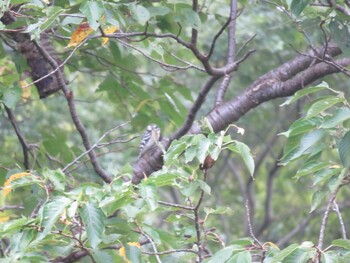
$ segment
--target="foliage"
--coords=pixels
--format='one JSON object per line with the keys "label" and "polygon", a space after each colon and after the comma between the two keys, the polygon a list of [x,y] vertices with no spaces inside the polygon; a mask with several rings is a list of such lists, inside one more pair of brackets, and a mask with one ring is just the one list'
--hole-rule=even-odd
{"label": "foliage", "polygon": [[[165,1],[62,0],[58,1],[7,0],[0,3],[0,157],[0,183],[3,187],[0,198],[0,262],[257,262],[350,262],[350,243],[347,238],[350,214],[348,208],[350,153],[350,105],[348,101],[350,1],[275,0]],[[157,144],[158,153],[137,159],[138,138],[142,129],[149,123],[155,123],[162,128],[164,140]],[[49,87],[52,83],[58,84],[60,91],[54,90],[44,97],[40,87]],[[280,97],[289,97],[283,102],[279,100],[266,102]],[[340,72],[342,76],[325,76]]]}

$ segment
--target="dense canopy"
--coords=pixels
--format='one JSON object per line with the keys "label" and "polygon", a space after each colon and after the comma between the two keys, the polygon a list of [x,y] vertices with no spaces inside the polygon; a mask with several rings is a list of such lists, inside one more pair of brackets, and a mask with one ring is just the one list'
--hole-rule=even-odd
{"label": "dense canopy", "polygon": [[[350,187],[350,106],[348,98],[350,54],[350,1],[336,0],[191,0],[155,0],[135,1],[119,0],[5,0],[0,3],[0,183],[0,262],[306,262],[350,262],[350,243],[348,239],[350,222],[349,199]],[[141,137],[147,127],[160,127],[162,137],[152,133]],[[139,154],[139,144],[147,147]]]}

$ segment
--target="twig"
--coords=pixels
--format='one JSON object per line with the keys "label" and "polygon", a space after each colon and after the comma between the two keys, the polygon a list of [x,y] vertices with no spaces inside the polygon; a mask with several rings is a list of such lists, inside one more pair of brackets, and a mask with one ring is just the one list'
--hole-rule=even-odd
{"label": "twig", "polygon": [[255,38],[257,34],[252,35],[249,39],[247,39],[243,45],[239,48],[235,55],[235,57],[238,57],[239,55],[250,42]]}
{"label": "twig", "polygon": [[257,244],[262,248],[263,246],[260,241],[256,238],[253,232],[251,221],[250,214],[249,206],[249,202],[247,199],[245,205],[246,211],[247,221],[251,237],[252,237]]}
{"label": "twig", "polygon": [[142,235],[148,239],[151,244],[154,251],[154,254],[158,263],[161,263],[161,261],[159,257],[159,253],[158,252],[155,244],[153,240],[149,235],[144,232],[137,222],[136,223],[138,227],[138,229]]}
{"label": "twig", "polygon": [[110,177],[105,170],[103,170],[98,161],[96,154],[93,150],[89,150],[91,148],[86,129],[77,114],[73,93],[74,92],[70,91],[64,80],[62,71],[57,69],[58,65],[56,61],[52,58],[48,52],[35,41],[34,42],[36,46],[43,56],[48,62],[55,71],[56,78],[58,83],[63,91],[66,98],[72,119],[75,126],[81,137],[86,150],[88,150],[88,154],[92,165],[97,174],[107,183],[112,182]]}
{"label": "twig", "polygon": [[213,39],[212,44],[211,42],[211,46],[208,53],[206,57],[207,61],[211,57],[215,48],[215,45],[217,40],[224,31],[228,25],[229,25],[232,20],[230,16],[229,18],[216,34]]}
{"label": "twig", "polygon": [[205,69],[197,66],[180,58],[171,52],[172,51],[167,50],[165,51],[177,60],[183,63],[192,67],[193,68],[197,69],[198,71],[205,72]]}
{"label": "twig", "polygon": [[[100,148],[108,146],[113,144],[120,143],[127,143],[139,137],[140,136],[135,136],[131,138],[123,140],[119,139],[123,137],[123,136],[121,136],[111,141],[105,143],[101,143],[97,145],[97,148]],[[124,136],[128,136],[129,135],[124,135]]]}
{"label": "twig", "polygon": [[117,41],[126,46],[133,49],[141,54],[147,58],[163,67],[164,70],[174,72],[172,71],[182,70],[186,70],[192,68],[197,68],[192,65],[191,64],[185,67],[178,66],[169,64],[156,59],[146,53],[140,49],[120,39],[117,39]]}
{"label": "twig", "polygon": [[334,199],[333,206],[334,204],[334,209],[337,214],[341,229],[342,237],[343,239],[347,239],[346,230],[344,222],[340,211],[338,205],[336,201]]}
{"label": "twig", "polygon": [[[197,251],[198,257],[198,262],[201,263],[203,259],[203,255],[202,255],[204,250],[203,248],[201,232],[200,228],[200,224],[203,222],[200,222],[199,213],[199,208],[203,200],[204,192],[204,190],[201,190],[200,197],[197,204],[194,209],[194,216],[195,226],[197,239],[198,253]],[[207,174],[207,170],[203,170],[204,174],[204,181],[206,181]]]}
{"label": "twig", "polygon": [[91,148],[81,154],[77,157],[71,162],[65,166],[62,170],[64,172],[71,166],[76,163],[79,159],[88,154],[94,149],[98,147],[99,147],[99,142],[100,142],[108,135],[117,129],[118,129],[130,123],[130,121],[116,126],[111,129],[103,134],[97,141],[94,145],[90,147]]}
{"label": "twig", "polygon": [[[56,74],[57,71],[66,64],[73,55],[77,49],[83,45],[88,39],[87,37],[86,39],[82,41],[79,45],[76,46],[68,56],[62,63],[58,65],[56,61],[54,60],[57,67],[53,67],[53,70],[47,74],[36,80],[24,86],[23,88],[27,88],[33,85],[50,76],[54,74]],[[35,44],[38,48],[40,52],[42,48],[35,42]]]}
{"label": "twig", "polygon": [[18,125],[12,110],[5,105],[5,109],[7,113],[9,119],[14,129],[20,143],[22,147],[23,155],[23,163],[26,170],[29,170],[30,166],[29,161],[29,152],[30,148],[23,135]]}
{"label": "twig", "polygon": [[195,250],[191,249],[172,249],[174,250],[170,250],[158,252],[148,252],[144,251],[142,252],[143,254],[152,255],[161,255],[177,253],[181,253],[186,252],[198,254],[197,253]]}
{"label": "twig", "polygon": [[[196,47],[197,45],[198,34],[198,30],[194,28],[192,28],[191,41],[191,45],[192,47]],[[192,10],[197,13],[198,11],[198,0],[192,0]]]}
{"label": "twig", "polygon": [[158,201],[158,203],[164,205],[177,208],[187,210],[194,211],[192,210],[196,209],[190,206],[187,206],[183,205],[170,203],[162,201]]}
{"label": "twig", "polygon": [[339,185],[332,194],[330,199],[328,203],[322,220],[321,227],[319,235],[318,245],[317,246],[319,250],[322,250],[324,238],[326,228],[328,220],[329,214],[330,214],[331,208],[335,201],[336,197],[337,194],[342,186],[342,184],[339,184]]}
{"label": "twig", "polygon": [[5,205],[7,206],[0,207],[0,212],[4,212],[5,210],[14,209],[24,209],[24,207],[19,205]]}

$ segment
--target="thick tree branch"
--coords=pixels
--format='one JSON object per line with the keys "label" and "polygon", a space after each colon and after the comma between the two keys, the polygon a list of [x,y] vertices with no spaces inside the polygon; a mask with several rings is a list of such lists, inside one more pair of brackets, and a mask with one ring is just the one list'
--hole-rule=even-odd
{"label": "thick tree branch", "polygon": [[[241,94],[232,100],[214,109],[207,117],[215,131],[219,131],[224,129],[231,123],[236,121],[243,116],[249,111],[262,103],[276,98],[290,96],[300,89],[325,76],[334,73],[340,72],[340,69],[334,66],[324,63],[319,63],[294,76],[293,75],[295,68],[289,68],[290,74],[289,79],[285,71],[280,74],[273,74],[271,78],[266,79],[263,75],[259,82],[258,80]],[[343,67],[350,65],[350,58],[336,60],[336,64]],[[198,127],[193,127],[190,132],[199,133]],[[296,67],[301,66],[297,64]]]}
{"label": "thick tree branch", "polygon": [[[107,172],[103,170],[98,161],[96,154],[94,150],[89,150],[91,149],[91,145],[89,141],[85,126],[83,124],[78,116],[75,104],[73,93],[74,92],[70,91],[64,80],[61,70],[57,70],[55,73],[56,78],[66,98],[72,119],[75,126],[81,137],[86,150],[89,151],[88,155],[95,171],[105,182],[110,183],[111,179]],[[35,42],[36,46],[43,56],[55,71],[59,67],[58,63],[54,60],[46,50]]]}
{"label": "thick tree branch", "polygon": [[[215,132],[226,129],[228,125],[236,121],[248,112],[258,106],[262,103],[270,100],[282,97],[290,96],[299,90],[319,79],[329,74],[341,72],[340,67],[347,67],[350,63],[350,58],[341,59],[334,61],[337,66],[319,61],[315,61],[315,59],[305,55],[299,55],[294,59],[267,73],[250,85],[243,93],[231,100],[213,109],[207,116],[207,117]],[[145,177],[162,167],[162,152],[160,151],[147,158],[140,158],[134,166],[133,183],[138,183]],[[341,53],[340,49],[333,47],[329,47],[328,55],[335,56]],[[196,125],[192,125],[189,133],[197,134],[201,132],[200,127]],[[169,146],[171,141],[169,140],[163,140],[163,145],[165,150]],[[182,133],[178,132],[170,138],[178,137]],[[310,66],[312,62],[314,66]],[[323,54],[321,49],[320,54]]]}
{"label": "thick tree branch", "polygon": [[336,3],[334,0],[327,0],[328,3],[330,7],[333,7],[338,11],[342,13],[347,16],[350,16],[350,13],[348,9],[347,8],[337,4]]}

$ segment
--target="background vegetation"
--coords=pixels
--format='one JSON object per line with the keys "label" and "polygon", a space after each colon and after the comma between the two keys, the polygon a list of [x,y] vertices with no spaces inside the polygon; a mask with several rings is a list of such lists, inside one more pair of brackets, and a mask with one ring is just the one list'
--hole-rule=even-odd
{"label": "background vegetation", "polygon": [[[350,262],[349,222],[350,113],[348,97],[350,54],[349,32],[350,2],[338,0],[274,0],[166,1],[58,0],[5,0],[0,3],[0,183],[3,187],[0,198],[0,262],[290,262]],[[161,126],[163,138],[160,148],[138,159],[139,136],[150,122]]]}

